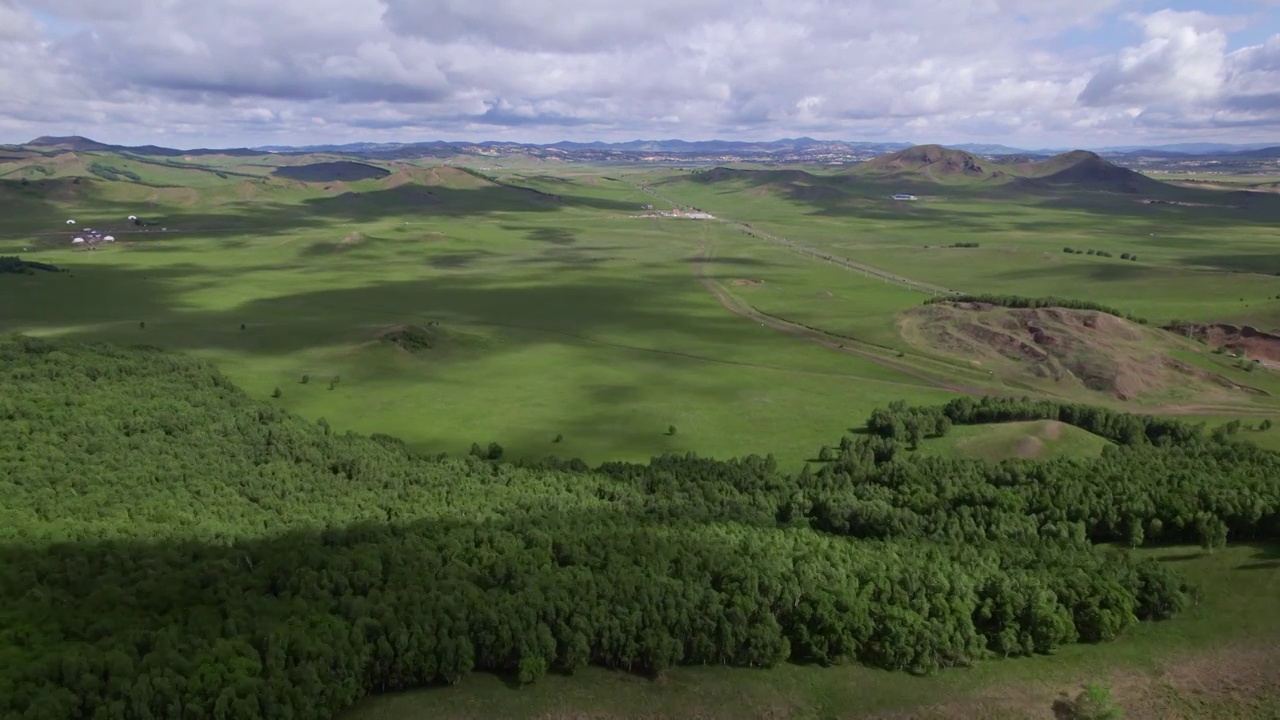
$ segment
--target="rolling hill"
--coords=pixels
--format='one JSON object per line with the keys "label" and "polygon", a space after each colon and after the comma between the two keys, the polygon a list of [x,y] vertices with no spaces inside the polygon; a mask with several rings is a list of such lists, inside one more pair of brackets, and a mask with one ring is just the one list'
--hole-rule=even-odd
{"label": "rolling hill", "polygon": [[1070,187],[1085,190],[1099,190],[1130,193],[1157,193],[1169,186],[1130,169],[1118,166],[1091,152],[1076,150],[1046,159],[1014,166],[1019,186],[1030,188],[1059,188]]}
{"label": "rolling hill", "polygon": [[719,166],[675,180],[706,184],[735,183],[760,191],[770,191],[801,201],[820,193],[827,200],[833,195],[862,195],[879,186],[885,194],[907,190],[927,195],[932,187],[987,189],[1019,193],[1086,192],[1140,194],[1161,198],[1185,196],[1181,189],[1112,163],[1092,152],[1077,150],[1049,157],[1015,156],[1004,158],[981,158],[969,152],[933,145],[922,145],[881,156],[830,175],[812,173],[801,170],[749,170]]}
{"label": "rolling hill", "polygon": [[857,175],[887,175],[897,177],[903,176],[940,182],[946,182],[957,179],[1000,180],[1008,174],[996,163],[983,160],[968,152],[945,148],[938,145],[924,145],[909,148],[873,159],[855,167],[850,173]]}

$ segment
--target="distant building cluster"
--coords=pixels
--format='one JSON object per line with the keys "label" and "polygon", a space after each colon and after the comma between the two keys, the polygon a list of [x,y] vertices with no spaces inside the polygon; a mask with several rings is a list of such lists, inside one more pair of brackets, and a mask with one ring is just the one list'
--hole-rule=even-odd
{"label": "distant building cluster", "polygon": [[915,195],[900,193],[898,194],[894,194],[891,199],[899,201],[914,201],[918,199]]}

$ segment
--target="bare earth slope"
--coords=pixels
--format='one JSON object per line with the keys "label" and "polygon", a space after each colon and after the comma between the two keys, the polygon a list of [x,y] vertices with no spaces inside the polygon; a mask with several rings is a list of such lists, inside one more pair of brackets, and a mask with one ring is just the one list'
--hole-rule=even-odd
{"label": "bare earth slope", "polygon": [[1105,313],[1058,308],[1014,309],[979,303],[939,303],[909,310],[898,322],[905,340],[925,351],[961,358],[1007,380],[1053,389],[1059,393],[1099,394],[1119,400],[1168,399],[1243,399],[1248,393],[1261,393],[1172,357],[1177,338]]}

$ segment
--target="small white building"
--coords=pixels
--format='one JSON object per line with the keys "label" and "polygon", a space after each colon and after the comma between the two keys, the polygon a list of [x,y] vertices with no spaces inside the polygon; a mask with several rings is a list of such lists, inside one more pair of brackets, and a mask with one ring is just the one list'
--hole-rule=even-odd
{"label": "small white building", "polygon": [[68,219],[66,222],[67,225],[75,225],[76,221],[73,219]]}
{"label": "small white building", "polygon": [[72,240],[72,244],[84,244],[86,240],[82,237],[77,237]]}
{"label": "small white building", "polygon": [[138,219],[136,215],[128,215],[127,220],[131,221],[135,221]]}
{"label": "small white building", "polygon": [[892,196],[892,200],[907,201],[913,201],[918,200],[916,196],[908,194],[899,193]]}
{"label": "small white building", "polygon": [[115,238],[110,235],[106,235],[108,236],[103,237],[103,241],[106,242],[114,242]]}

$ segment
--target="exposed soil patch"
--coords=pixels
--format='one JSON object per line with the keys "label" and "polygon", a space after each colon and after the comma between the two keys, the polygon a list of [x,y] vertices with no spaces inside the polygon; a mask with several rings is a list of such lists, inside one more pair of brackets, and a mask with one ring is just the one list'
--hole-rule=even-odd
{"label": "exposed soil patch", "polygon": [[380,342],[388,343],[407,353],[416,354],[430,350],[438,346],[442,337],[437,325],[422,326],[412,325],[400,325],[388,329],[379,334]]}
{"label": "exposed soil patch", "polygon": [[[1236,645],[1172,660],[1151,673],[1117,669],[1096,680],[1109,689],[1128,720],[1201,720],[1212,717],[1265,717],[1253,703],[1256,699],[1274,697],[1280,692],[1280,647],[1273,641],[1247,645]],[[1083,684],[1060,685],[1047,681],[1029,681],[1007,686],[991,686],[971,696],[931,706],[867,716],[876,720],[967,720],[987,717],[1059,720],[1066,714],[1057,712],[1054,706],[1075,697],[1083,688]]]}
{"label": "exposed soil patch", "polygon": [[753,279],[742,279],[741,278],[732,280],[731,284],[735,286],[758,286],[763,284],[763,280]]}
{"label": "exposed soil patch", "polygon": [[1063,430],[1063,423],[1056,421],[1050,421],[1045,423],[1042,429],[1042,434],[1046,439],[1055,440],[1061,437]]}
{"label": "exposed soil patch", "polygon": [[[1224,400],[1233,395],[1262,392],[1241,386],[1220,375],[1198,368],[1168,355],[1174,339],[1106,313],[1058,308],[1012,309],[977,303],[939,303],[914,309],[904,315],[899,325],[906,340],[923,349],[961,357],[968,361],[1003,366],[1011,371],[1002,375],[1088,390],[1121,400],[1133,400],[1152,395],[1169,394],[1187,397],[1215,396]],[[1280,338],[1275,338],[1275,357],[1280,360]]]}
{"label": "exposed soil patch", "polygon": [[1017,457],[1027,459],[1031,459],[1039,457],[1044,449],[1044,444],[1039,438],[1027,436],[1019,439],[1014,450]]}
{"label": "exposed soil patch", "polygon": [[1167,330],[1190,336],[1202,341],[1214,348],[1223,348],[1251,359],[1261,359],[1280,364],[1280,337],[1249,326],[1238,327],[1230,324],[1193,324],[1166,326]]}
{"label": "exposed soil patch", "polygon": [[822,291],[816,296],[820,299],[831,299],[835,296],[829,291]]}

